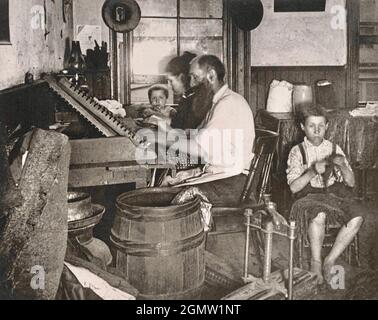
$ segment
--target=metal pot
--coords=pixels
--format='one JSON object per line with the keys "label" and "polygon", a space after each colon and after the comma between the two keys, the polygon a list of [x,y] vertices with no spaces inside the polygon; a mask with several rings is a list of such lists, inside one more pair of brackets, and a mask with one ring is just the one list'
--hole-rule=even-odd
{"label": "metal pot", "polygon": [[83,244],[91,242],[93,237],[93,229],[100,221],[106,209],[102,205],[96,204],[91,204],[91,197],[89,194],[82,192],[68,192],[67,201],[68,199],[68,234],[71,239],[79,241],[80,244]]}
{"label": "metal pot", "polygon": [[92,216],[92,211],[91,198],[89,194],[81,192],[68,192],[67,196],[68,206],[68,220],[69,222],[87,218],[88,217]]}
{"label": "metal pot", "polygon": [[105,212],[105,208],[98,204],[91,204],[91,215],[83,219],[75,220],[68,222],[68,236],[73,240],[77,240],[81,245],[87,244],[91,242],[93,238],[93,228],[99,223],[103,216]]}

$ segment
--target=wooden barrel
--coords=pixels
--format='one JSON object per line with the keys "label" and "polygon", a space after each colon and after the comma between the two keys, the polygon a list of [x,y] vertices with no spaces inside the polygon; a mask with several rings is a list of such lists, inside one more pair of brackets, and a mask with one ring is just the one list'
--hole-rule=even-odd
{"label": "wooden barrel", "polygon": [[194,299],[199,299],[205,278],[204,248],[205,240],[200,214],[200,198],[195,199],[180,205],[170,205],[172,200],[180,190],[171,188],[148,188],[125,193],[117,197],[116,202],[117,210],[110,237],[117,270],[121,272],[129,283],[139,290],[140,294],[138,298],[145,299],[173,300]]}

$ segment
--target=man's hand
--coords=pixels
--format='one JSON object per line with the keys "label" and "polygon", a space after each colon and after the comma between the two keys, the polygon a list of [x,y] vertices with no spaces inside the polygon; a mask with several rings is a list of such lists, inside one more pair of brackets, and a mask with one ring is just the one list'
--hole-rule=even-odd
{"label": "man's hand", "polygon": [[319,162],[314,163],[314,170],[315,170],[317,174],[322,174],[326,171],[327,161],[323,160],[321,161],[317,161]]}
{"label": "man's hand", "polygon": [[201,168],[192,168],[194,169],[189,169],[178,172],[174,178],[170,176],[169,175],[165,177],[161,185],[162,186],[172,186],[177,185],[183,183],[188,179],[200,176],[202,172]]}

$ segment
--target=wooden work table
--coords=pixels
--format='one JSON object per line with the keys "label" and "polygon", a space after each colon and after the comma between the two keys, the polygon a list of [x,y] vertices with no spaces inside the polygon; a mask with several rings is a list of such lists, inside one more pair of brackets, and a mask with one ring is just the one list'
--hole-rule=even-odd
{"label": "wooden work table", "polygon": [[107,138],[86,139],[70,140],[71,148],[71,155],[69,177],[69,187],[72,188],[98,186],[110,185],[126,183],[135,183],[137,188],[141,188],[146,187],[151,180],[154,169],[170,169],[175,171],[175,165],[168,163],[158,163],[151,154],[147,155],[142,162],[136,162],[136,148],[127,137],[109,137]]}

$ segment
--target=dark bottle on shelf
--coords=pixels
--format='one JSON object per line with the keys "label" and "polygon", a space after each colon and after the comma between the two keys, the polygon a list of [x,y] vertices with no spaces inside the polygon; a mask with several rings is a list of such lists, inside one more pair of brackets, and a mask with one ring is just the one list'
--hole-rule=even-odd
{"label": "dark bottle on shelf", "polygon": [[72,41],[72,45],[70,57],[68,62],[69,66],[70,72],[74,73],[78,73],[82,72],[85,67],[85,60],[83,55],[82,54],[79,41]]}

